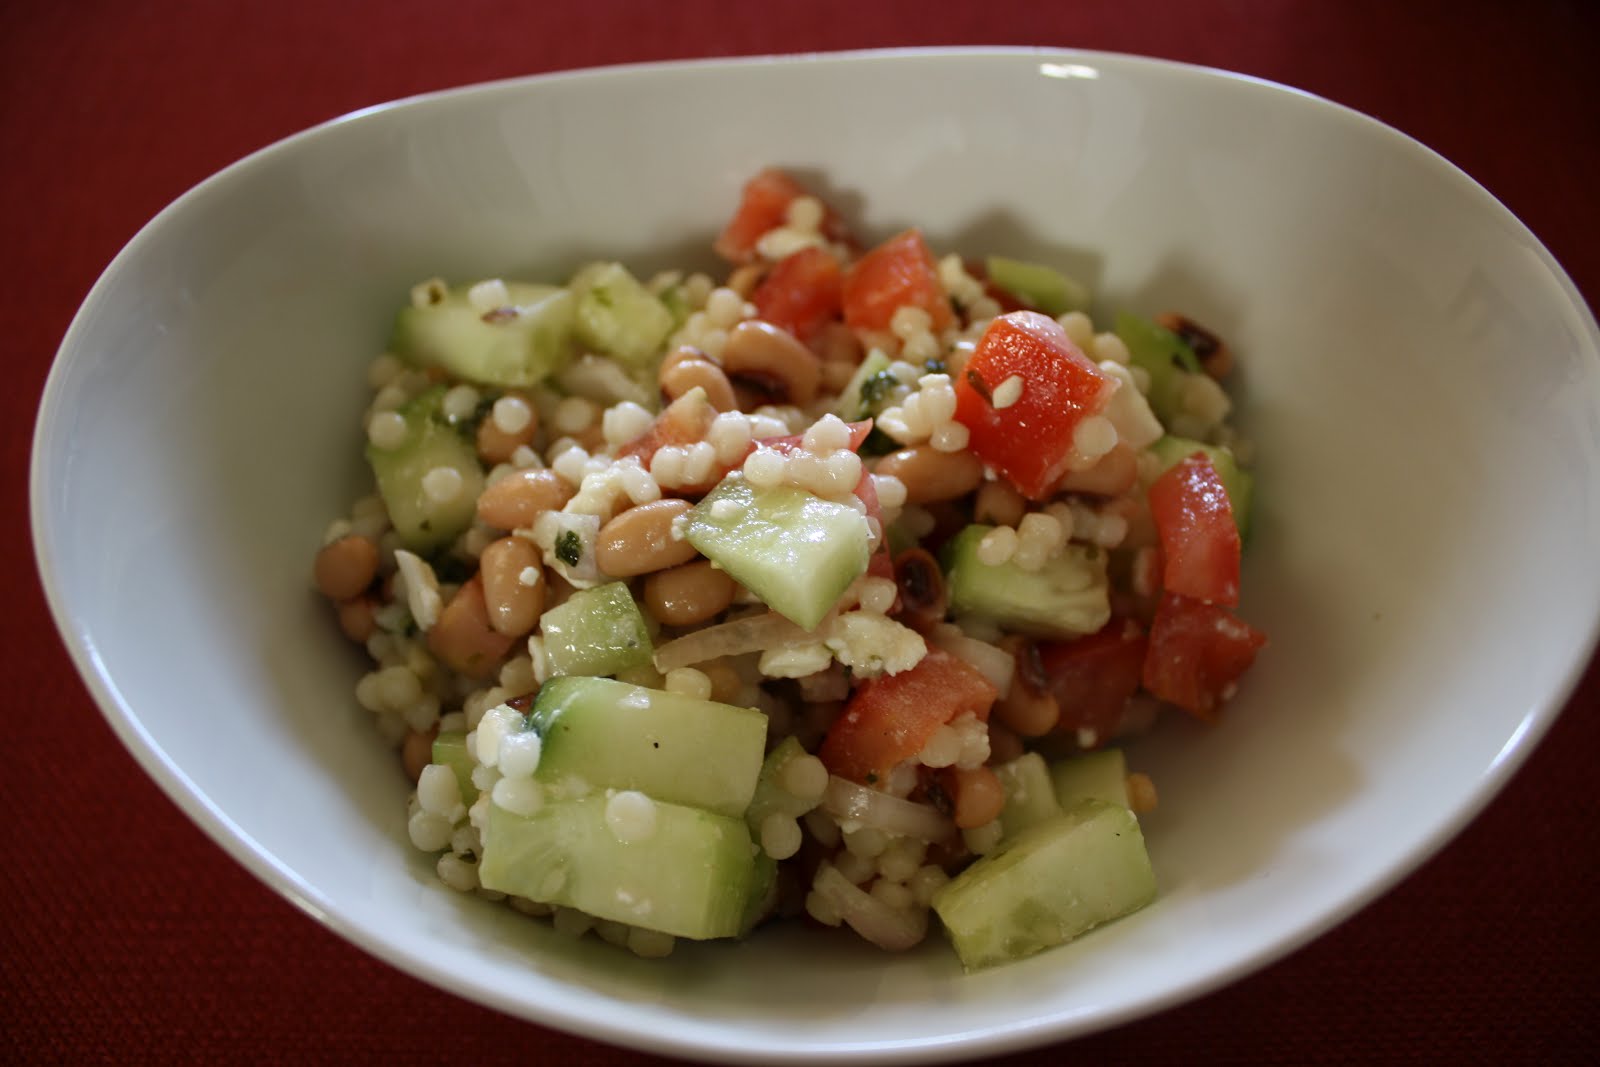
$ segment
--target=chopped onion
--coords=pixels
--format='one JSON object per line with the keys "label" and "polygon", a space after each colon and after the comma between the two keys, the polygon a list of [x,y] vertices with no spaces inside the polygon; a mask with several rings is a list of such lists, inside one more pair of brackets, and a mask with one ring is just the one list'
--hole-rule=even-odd
{"label": "chopped onion", "polygon": [[994,645],[968,636],[959,627],[949,624],[940,624],[925,635],[930,643],[948,652],[979,670],[997,689],[1002,699],[1009,693],[1017,663],[1011,653]]}
{"label": "chopped onion", "polygon": [[930,843],[944,840],[954,835],[955,827],[952,821],[931,806],[906,800],[888,793],[866,787],[837,776],[830,776],[820,806],[838,819],[851,821],[896,835],[911,837]]}
{"label": "chopped onion", "polygon": [[881,948],[891,951],[904,951],[920,943],[926,935],[928,922],[927,912],[919,908],[904,911],[890,906],[854,885],[830,864],[824,863],[818,868],[812,890],[834,903],[842,919],[864,939]]}
{"label": "chopped onion", "polygon": [[584,354],[560,373],[556,379],[567,393],[588,399],[607,407],[621,401],[630,401],[647,408],[655,407],[654,389],[647,389],[632,378],[615,360]]}
{"label": "chopped onion", "polygon": [[797,644],[817,642],[817,637],[776,612],[768,612],[726,622],[696,631],[661,645],[654,653],[655,668],[662,672],[727,656],[734,656]]}

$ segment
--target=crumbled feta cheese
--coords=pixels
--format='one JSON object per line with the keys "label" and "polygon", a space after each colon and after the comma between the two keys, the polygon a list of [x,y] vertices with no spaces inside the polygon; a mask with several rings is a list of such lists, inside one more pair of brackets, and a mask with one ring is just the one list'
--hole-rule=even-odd
{"label": "crumbled feta cheese", "polygon": [[443,606],[437,578],[431,566],[414,553],[402,549],[395,551],[395,559],[411,617],[421,631],[426,632],[436,623]]}
{"label": "crumbled feta cheese", "polygon": [[927,647],[921,635],[899,623],[879,615],[863,612],[849,612],[836,617],[823,627],[823,643],[839,661],[859,676],[899,673],[912,668],[926,655]]}

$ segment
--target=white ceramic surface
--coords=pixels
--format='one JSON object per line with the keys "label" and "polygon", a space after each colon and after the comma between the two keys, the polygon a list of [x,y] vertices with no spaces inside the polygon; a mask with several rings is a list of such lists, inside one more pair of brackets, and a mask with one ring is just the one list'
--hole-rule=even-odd
{"label": "white ceramic surface", "polygon": [[[234,857],[313,916],[386,960],[442,987],[530,1019],[645,1049],[718,1059],[932,1061],[1062,1039],[1171,1005],[1271,961],[1348,914],[1425,858],[1486,803],[1552,721],[1592,645],[1600,596],[1600,356],[1595,323],[1557,264],[1518,221],[1472,181],[1420,145],[1364,117],[1294,91],[1216,72],[1104,55],[1023,52],[866,55],[625,68],[491,85],[371,110],[291,138],[208,180],[155,219],[112,263],[71,327],[49,380],[37,429],[31,504],[40,564],[57,623],[105,715],[148,771]],[[645,268],[700,262],[750,172],[775,162],[817,184],[869,237],[918,223],[936,248],[1050,259],[1093,283],[1101,310],[1182,308],[1224,334],[1241,354],[1246,425],[1260,443],[1258,512],[1242,611],[1273,638],[1221,729],[1173,723],[1134,750],[1163,793],[1146,831],[1163,892],[1155,906],[1060,950],[967,978],[939,939],[902,958],[794,929],[646,963],[443,888],[404,839],[404,784],[350,692],[361,667],[308,587],[308,565],[324,526],[365,485],[358,426],[365,368],[410,284],[428,275],[560,277],[579,260],[606,254]]]}

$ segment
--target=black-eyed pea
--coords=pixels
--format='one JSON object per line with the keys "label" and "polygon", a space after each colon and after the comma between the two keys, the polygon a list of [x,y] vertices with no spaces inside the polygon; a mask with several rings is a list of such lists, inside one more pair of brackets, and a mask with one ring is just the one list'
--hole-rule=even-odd
{"label": "black-eyed pea", "polygon": [[413,783],[418,781],[422,772],[432,761],[432,748],[437,732],[437,727],[426,731],[409,730],[401,745],[401,755],[402,765],[407,776]]}
{"label": "black-eyed pea", "polygon": [[665,498],[631,507],[620,513],[600,529],[595,548],[595,561],[600,570],[609,576],[621,578],[650,573],[686,563],[698,554],[689,541],[673,538],[672,533],[673,523],[689,510],[690,504],[683,499]]}
{"label": "black-eyed pea", "polygon": [[730,332],[721,353],[722,368],[736,384],[743,384],[774,402],[805,406],[815,398],[820,384],[821,360],[814,352],[785,330],[761,320],[751,319],[740,322]]}
{"label": "black-eyed pea", "polygon": [[974,768],[950,767],[940,774],[952,802],[953,821],[959,829],[971,829],[988,824],[1000,815],[1005,803],[1005,790],[999,779],[987,765]]}
{"label": "black-eyed pea", "polygon": [[720,367],[709,359],[680,359],[669,365],[664,363],[658,378],[661,393],[670,400],[675,400],[697,386],[705,390],[708,401],[719,412],[736,411],[737,404],[733,387],[728,377]]}
{"label": "black-eyed pea", "polygon": [[370,538],[360,535],[351,534],[326,544],[318,553],[314,562],[314,578],[316,586],[322,594],[335,601],[345,601],[363,593],[377,575],[380,557],[376,543]]}
{"label": "black-eyed pea", "polygon": [[942,452],[925,445],[900,450],[882,457],[878,462],[874,472],[880,475],[893,475],[905,485],[907,502],[919,504],[957,499],[977,489],[984,481],[983,464],[970,452]]}
{"label": "black-eyed pea", "polygon": [[[646,611],[662,625],[679,626],[697,625],[708,621],[727,609],[732,601],[736,585],[725,572],[713,566],[709,560],[696,561],[653,573],[644,582],[643,601]],[[712,674],[708,667],[701,667],[712,680],[714,695],[728,688],[728,680]],[[735,674],[730,685],[737,691],[738,680]],[[730,674],[732,669],[722,665]]]}
{"label": "black-eyed pea", "polygon": [[1017,527],[1026,511],[1026,501],[1009,481],[998,479],[986,482],[978,489],[974,503],[973,521],[990,525]]}
{"label": "black-eyed pea", "polygon": [[561,509],[573,495],[572,487],[552,471],[527,469],[514,472],[494,482],[483,490],[477,501],[477,517],[487,525],[504,530],[530,527],[542,512]]}
{"label": "black-eyed pea", "polygon": [[351,641],[364,645],[376,630],[375,606],[371,597],[363,595],[340,601],[337,607],[339,625],[342,631]]}
{"label": "black-eyed pea", "polygon": [[490,543],[481,553],[479,562],[489,622],[497,632],[510,637],[521,637],[532,631],[544,610],[546,588],[539,550],[521,537],[508,536]]}

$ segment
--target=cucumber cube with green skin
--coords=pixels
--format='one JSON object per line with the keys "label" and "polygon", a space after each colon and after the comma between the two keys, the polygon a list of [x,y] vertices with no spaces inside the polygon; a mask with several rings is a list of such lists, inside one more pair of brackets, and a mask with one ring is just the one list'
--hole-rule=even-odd
{"label": "cucumber cube with green skin", "polygon": [[1150,384],[1146,396],[1153,412],[1163,423],[1168,422],[1181,408],[1181,397],[1185,373],[1203,373],[1199,361],[1190,346],[1175,333],[1132,313],[1122,312],[1115,318],[1114,331],[1128,348],[1132,365],[1143,368],[1149,374]]}
{"label": "cucumber cube with green skin", "polygon": [[673,313],[662,300],[650,292],[620,264],[615,262],[591,264],[574,277],[571,288],[576,295],[575,325],[578,340],[596,351],[635,367],[645,364],[661,349],[675,325]]}
{"label": "cucumber cube with green skin", "polygon": [[1159,471],[1163,472],[1196,452],[1202,453],[1210,460],[1228,496],[1234,520],[1242,540],[1248,535],[1250,514],[1253,496],[1253,475],[1241,467],[1231,451],[1224,447],[1210,445],[1187,438],[1167,434],[1151,445],[1151,451],[1160,459]]}
{"label": "cucumber cube with green skin", "polygon": [[1064,808],[1086,799],[1090,799],[1129,808],[1125,754],[1119,749],[1109,748],[1090,752],[1060,760],[1050,766],[1050,780],[1058,803]]}
{"label": "cucumber cube with green skin", "polygon": [[431,762],[449,767],[457,780],[462,803],[470,807],[478,798],[478,791],[472,780],[473,760],[468,751],[464,731],[440,731],[435,738],[432,747]]}
{"label": "cucumber cube with green skin", "polygon": [[951,613],[992,622],[1009,631],[1033,636],[1070,638],[1096,632],[1110,619],[1106,553],[1096,547],[1072,544],[1038,571],[1028,571],[1009,561],[997,565],[983,563],[978,557],[978,545],[993,527],[982,524],[969,525],[947,544],[942,554]]}
{"label": "cucumber cube with green skin", "polygon": [[553,785],[577,779],[590,787],[638,790],[658,800],[705,809],[732,817],[742,817],[751,802],[762,766],[767,728],[766,716],[758,711],[603,678],[564,677],[547,680],[526,717],[526,725],[541,736],[541,752],[536,778]]}
{"label": "cucumber cube with green skin", "polygon": [[1000,818],[1005,837],[1013,837],[1030,827],[1060,816],[1063,811],[1053,786],[1049,767],[1039,753],[1029,752],[1013,760],[993,766],[993,771],[1004,789],[1005,801]]}
{"label": "cucumber cube with green skin", "polygon": [[394,354],[413,365],[439,367],[460,378],[487,386],[524,387],[535,385],[565,364],[572,354],[575,299],[564,287],[512,282],[506,284],[510,305],[484,314],[475,309],[468,300],[466,287],[450,288],[439,302],[422,306],[406,305],[397,315],[390,346]]}
{"label": "cucumber cube with green skin", "polygon": [[774,610],[808,631],[816,628],[847,587],[868,568],[870,534],[865,514],[849,503],[826,500],[795,486],[755,489],[737,472],[729,476],[687,513],[686,537],[694,547]]}
{"label": "cucumber cube with green skin", "polygon": [[1076,280],[1048,266],[991,255],[985,263],[988,279],[997,287],[1011,294],[1029,307],[1054,317],[1076,310],[1087,310],[1091,297],[1086,287]]}
{"label": "cucumber cube with green skin", "polygon": [[[484,486],[484,476],[469,429],[448,419],[441,408],[446,386],[436,386],[413,398],[396,411],[405,423],[405,433],[397,447],[381,448],[369,441],[365,451],[392,524],[405,549],[425,555],[450,542],[467,529],[475,515],[476,500]],[[446,502],[437,501],[425,491],[423,481],[430,472],[440,468],[453,469],[461,478],[460,490]]]}
{"label": "cucumber cube with green skin", "polygon": [[585,912],[589,915],[686,938],[703,939],[737,936],[751,923],[752,899],[769,891],[744,819],[632,795],[628,819],[618,818],[613,802],[618,794],[597,790],[575,799],[547,800],[530,816],[512,813],[491,802],[483,828],[479,880],[485,888]]}
{"label": "cucumber cube with green skin", "polygon": [[1142,908],[1155,897],[1156,884],[1137,820],[1129,809],[1086,799],[1066,810],[1062,815],[1033,826],[1001,844],[936,892],[931,903],[967,970],[1022,958],[1071,940],[1094,927]]}
{"label": "cucumber cube with green skin", "polygon": [[615,581],[594,588],[575,592],[563,603],[546,611],[541,617],[539,626],[551,674],[556,676],[575,675],[609,675],[650,663],[654,648],[644,619],[625,582]]}

